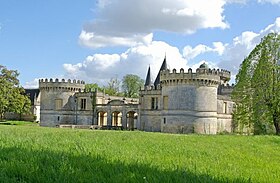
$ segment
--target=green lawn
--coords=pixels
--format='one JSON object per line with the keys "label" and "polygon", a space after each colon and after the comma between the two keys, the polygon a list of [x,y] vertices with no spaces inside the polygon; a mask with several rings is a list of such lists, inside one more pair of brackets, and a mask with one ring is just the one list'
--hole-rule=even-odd
{"label": "green lawn", "polygon": [[142,132],[104,131],[79,130],[51,128],[46,128],[34,126],[0,125],[0,182],[98,182],[221,182],[280,182],[280,136],[235,136],[219,135],[215,136],[197,135],[180,135]]}
{"label": "green lawn", "polygon": [[21,125],[34,126],[38,126],[39,124],[35,122],[23,121],[0,121],[0,125]]}

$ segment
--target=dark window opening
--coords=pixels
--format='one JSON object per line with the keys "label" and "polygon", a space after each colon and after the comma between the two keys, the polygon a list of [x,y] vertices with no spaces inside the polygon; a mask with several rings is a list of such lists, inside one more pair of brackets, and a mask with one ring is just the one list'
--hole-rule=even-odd
{"label": "dark window opening", "polygon": [[158,109],[158,98],[156,97],[152,97],[151,100],[151,109],[156,109],[154,110]]}
{"label": "dark window opening", "polygon": [[81,99],[81,110],[86,110],[86,99]]}

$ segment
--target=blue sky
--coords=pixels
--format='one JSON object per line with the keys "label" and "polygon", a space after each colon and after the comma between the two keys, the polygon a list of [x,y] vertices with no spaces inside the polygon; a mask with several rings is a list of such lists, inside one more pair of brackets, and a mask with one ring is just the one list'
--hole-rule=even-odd
{"label": "blue sky", "polygon": [[23,86],[28,88],[37,87],[39,78],[59,78],[82,79],[89,83],[94,81],[104,86],[110,78],[115,77],[121,78],[126,74],[136,74],[144,78],[150,64],[154,79],[166,52],[169,67],[178,69],[183,68],[197,68],[202,62],[206,62],[212,67],[229,69],[234,77],[242,60],[259,42],[262,37],[270,32],[280,32],[280,0],[200,0],[140,0],[86,0],[80,1],[58,0],[29,0],[25,1],[11,0],[0,0],[0,64],[20,72],[20,81]]}

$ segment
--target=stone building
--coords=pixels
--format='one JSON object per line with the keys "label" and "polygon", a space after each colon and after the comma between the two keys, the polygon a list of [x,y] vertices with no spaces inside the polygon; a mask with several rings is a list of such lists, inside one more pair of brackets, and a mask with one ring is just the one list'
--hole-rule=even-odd
{"label": "stone building", "polygon": [[234,103],[231,101],[230,96],[232,89],[228,84],[230,77],[230,72],[225,70],[211,69],[204,63],[194,72],[190,68],[186,73],[183,68],[178,72],[174,68],[171,73],[167,68],[166,58],[164,60],[154,83],[151,83],[150,72],[150,67],[148,70],[144,90],[140,91],[139,107],[140,119],[140,129],[146,131],[153,131],[175,133],[188,133],[215,134],[221,132],[231,132],[232,112]]}
{"label": "stone building", "polygon": [[86,127],[91,126],[95,128],[109,128],[132,129],[136,129],[139,122],[137,122],[138,118],[138,99],[110,96],[98,91],[84,91],[85,85],[84,81],[74,80],[51,80],[39,80],[39,86],[41,93],[41,117],[40,126],[49,126],[53,127],[58,126],[76,125],[80,127]]}
{"label": "stone building", "polygon": [[203,64],[194,72],[190,68],[186,73],[183,68],[178,72],[174,68],[171,73],[167,68],[166,58],[165,58],[154,83],[151,82],[150,69],[149,67],[144,88],[139,91],[140,95],[139,99],[109,96],[99,91],[85,91],[85,82],[77,80],[46,80],[40,79],[39,86],[41,98],[41,115],[40,126],[65,126],[73,125],[81,127],[103,128],[132,129],[155,132],[215,134],[221,132],[231,132],[232,111],[234,103],[230,100],[230,94],[233,88],[227,84],[230,79],[230,72],[225,70],[213,69],[209,69],[207,65]]}

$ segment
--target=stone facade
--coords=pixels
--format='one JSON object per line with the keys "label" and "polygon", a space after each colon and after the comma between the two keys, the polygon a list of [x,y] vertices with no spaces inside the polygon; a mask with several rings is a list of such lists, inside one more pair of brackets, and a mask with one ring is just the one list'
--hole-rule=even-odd
{"label": "stone facade", "polygon": [[202,64],[194,73],[190,68],[186,73],[183,68],[178,72],[174,68],[171,73],[167,68],[162,67],[160,71],[160,81],[157,86],[153,85],[146,85],[144,89],[140,91],[140,103],[139,107],[140,111],[140,129],[146,131],[156,131],[172,133],[188,133],[211,134],[216,134],[222,132],[231,132],[232,112],[234,103],[231,101],[230,96],[232,89],[227,83],[230,79],[230,72],[225,70],[212,70],[208,68],[206,64]]}
{"label": "stone facade", "polygon": [[99,91],[88,92],[84,91],[85,85],[84,81],[68,80],[40,80],[39,85],[41,100],[41,115],[40,126],[65,126],[69,125],[86,126],[92,126],[96,128],[138,129],[145,131],[157,132],[178,133],[216,134],[220,132],[231,132],[232,112],[234,104],[230,98],[232,87],[227,84],[230,78],[230,71],[222,70],[209,69],[206,64],[202,64],[194,73],[190,68],[186,73],[182,68],[178,73],[174,68],[171,73],[166,67],[166,59],[165,59],[154,84],[150,82],[150,67],[148,72],[144,88],[139,91],[140,95],[139,99],[109,96]]}
{"label": "stone facade", "polygon": [[67,82],[64,80],[41,80],[39,82],[39,86],[41,93],[41,118],[40,125],[53,127],[63,125],[93,126],[96,128],[110,128],[133,129],[137,128],[138,120],[138,99],[109,96],[101,92],[96,91],[90,92],[84,91],[85,85],[84,81],[68,80]]}

